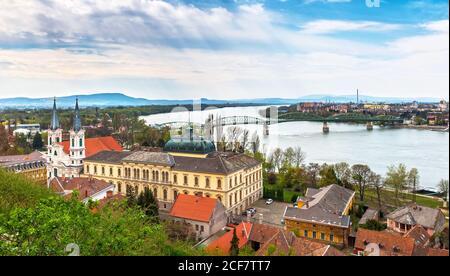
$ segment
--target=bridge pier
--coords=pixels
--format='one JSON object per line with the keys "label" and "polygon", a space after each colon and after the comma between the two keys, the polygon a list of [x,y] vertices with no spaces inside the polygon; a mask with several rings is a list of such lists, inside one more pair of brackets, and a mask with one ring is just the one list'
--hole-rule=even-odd
{"label": "bridge pier", "polygon": [[367,123],[366,127],[368,131],[372,131],[374,127],[373,122],[367,122]]}
{"label": "bridge pier", "polygon": [[325,134],[329,133],[330,129],[327,122],[323,122],[323,133],[325,133]]}

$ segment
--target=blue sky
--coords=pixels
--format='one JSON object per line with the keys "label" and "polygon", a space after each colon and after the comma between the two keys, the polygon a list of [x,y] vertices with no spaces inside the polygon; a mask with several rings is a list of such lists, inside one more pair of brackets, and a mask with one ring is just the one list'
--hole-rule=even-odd
{"label": "blue sky", "polygon": [[6,0],[1,2],[0,17],[0,97],[44,97],[101,92],[122,92],[136,97],[177,99],[200,98],[298,97],[311,94],[351,94],[358,88],[365,94],[376,96],[429,97],[448,98],[449,88],[449,33],[448,0],[381,0],[380,8],[369,8],[364,0],[216,0],[209,1],[179,0],[156,1],[148,0],[79,0],[67,1],[45,0],[13,1]]}

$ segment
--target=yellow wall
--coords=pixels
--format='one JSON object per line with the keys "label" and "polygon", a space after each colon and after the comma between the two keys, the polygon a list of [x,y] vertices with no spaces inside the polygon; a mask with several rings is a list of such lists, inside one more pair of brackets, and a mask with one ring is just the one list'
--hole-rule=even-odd
{"label": "yellow wall", "polygon": [[[175,198],[174,192],[194,195],[200,192],[204,196],[220,199],[226,208],[228,212],[239,213],[243,211],[256,201],[262,197],[262,166],[258,165],[248,170],[243,170],[227,175],[190,172],[174,170],[170,167],[166,166],[158,166],[147,164],[124,163],[120,164],[110,164],[85,160],[84,167],[84,176],[91,176],[112,183],[116,185],[115,192],[125,194],[127,185],[137,188],[138,192],[142,192],[146,186],[152,190],[157,189],[157,197],[160,202],[170,204],[165,208],[169,209]],[[159,181],[152,180],[152,171],[159,171]],[[134,169],[139,169],[140,178],[135,180],[133,176]],[[162,172],[169,174],[169,181],[162,182]],[[125,168],[131,169],[131,178],[125,178]],[[149,170],[149,179],[144,179],[144,170]],[[184,176],[187,176],[187,186],[184,182]],[[218,180],[221,180],[221,187],[218,187]],[[167,198],[164,198],[164,191],[167,191]],[[97,173],[94,172],[94,167],[97,167]],[[209,187],[207,187],[207,179],[209,179]],[[198,185],[194,184],[197,177]],[[109,173],[112,168],[112,174]],[[175,184],[175,175],[177,180]]]}
{"label": "yellow wall", "polygon": [[[302,237],[313,239],[313,232],[316,231],[316,236],[315,240],[323,241],[329,243],[337,244],[338,245],[342,245],[346,244],[346,241],[349,229],[345,229],[337,227],[327,226],[319,224],[315,224],[304,222],[294,221],[296,220],[285,219],[285,223],[287,230],[294,232],[297,236]],[[332,241],[330,240],[330,236],[331,232],[334,236]],[[321,239],[321,233],[325,234],[324,240]],[[307,236],[305,236],[305,230],[307,230]]]}

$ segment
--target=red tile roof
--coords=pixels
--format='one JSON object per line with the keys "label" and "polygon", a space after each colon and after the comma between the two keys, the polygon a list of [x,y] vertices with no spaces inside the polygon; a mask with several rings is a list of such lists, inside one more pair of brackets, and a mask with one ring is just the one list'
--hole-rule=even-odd
{"label": "red tile roof", "polygon": [[[234,229],[233,229],[222,236],[207,246],[207,251],[217,253],[221,255],[228,255],[230,250],[232,237],[233,237]],[[243,222],[235,227],[237,235],[239,239],[239,248],[243,247],[247,244],[250,233],[252,228],[252,224],[248,222]]]}
{"label": "red tile roof", "polygon": [[72,191],[77,190],[79,193],[79,200],[81,201],[94,195],[95,194],[104,190],[113,185],[105,181],[92,178],[53,178],[50,183],[50,188],[57,193],[63,194],[63,195],[70,198],[72,194],[64,194],[66,190],[67,191]]}
{"label": "red tile roof", "polygon": [[449,250],[440,249],[428,248],[427,252],[427,256],[449,256]]}
{"label": "red tile roof", "polygon": [[[103,137],[89,138],[85,139],[85,145],[86,149],[85,156],[89,157],[103,151],[114,151],[121,152],[124,150],[123,149],[117,141],[111,136],[105,136],[107,137]],[[70,141],[62,141],[64,142],[60,143],[64,148],[64,152],[68,154],[69,154],[70,148]]]}
{"label": "red tile roof", "polygon": [[209,222],[215,210],[218,203],[216,199],[205,197],[201,197],[190,195],[180,194],[177,198],[170,212],[170,216],[180,218],[204,222]]}
{"label": "red tile roof", "polygon": [[411,256],[414,254],[415,246],[415,240],[412,238],[399,235],[398,234],[384,231],[383,232],[375,231],[359,228],[357,232],[355,245],[355,249],[361,251],[365,250],[367,245],[371,243],[379,244],[380,250],[380,256]]}

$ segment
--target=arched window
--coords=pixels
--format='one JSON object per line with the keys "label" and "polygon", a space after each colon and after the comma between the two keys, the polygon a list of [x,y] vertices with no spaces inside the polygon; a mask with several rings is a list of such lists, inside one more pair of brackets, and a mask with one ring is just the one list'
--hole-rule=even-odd
{"label": "arched window", "polygon": [[188,177],[186,176],[184,176],[184,185],[188,185]]}
{"label": "arched window", "polygon": [[174,199],[175,200],[176,200],[178,196],[178,191],[176,190],[173,191]]}
{"label": "arched window", "polygon": [[220,179],[218,179],[217,184],[217,189],[222,189],[222,183]]}
{"label": "arched window", "polygon": [[219,195],[216,196],[219,201],[222,202],[222,197]]}
{"label": "arched window", "polygon": [[167,190],[164,190],[163,193],[163,198],[166,202],[167,199],[167,195],[168,196]]}
{"label": "arched window", "polygon": [[122,183],[120,182],[119,181],[117,187],[118,185],[118,192],[121,193],[122,191]]}
{"label": "arched window", "polygon": [[210,179],[208,178],[206,178],[206,188],[210,188]]}
{"label": "arched window", "polygon": [[157,200],[158,196],[158,192],[157,188],[154,188],[153,191],[154,196]]}
{"label": "arched window", "polygon": [[196,186],[200,185],[199,184],[198,177],[195,177],[194,180],[195,187]]}
{"label": "arched window", "polygon": [[174,183],[177,184],[177,175],[174,175],[173,178]]}

